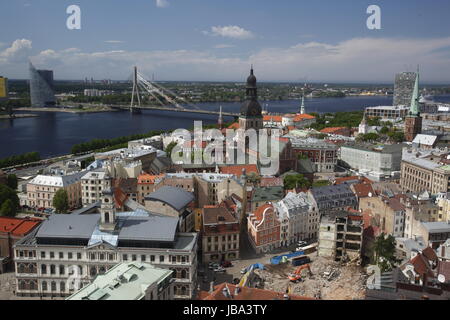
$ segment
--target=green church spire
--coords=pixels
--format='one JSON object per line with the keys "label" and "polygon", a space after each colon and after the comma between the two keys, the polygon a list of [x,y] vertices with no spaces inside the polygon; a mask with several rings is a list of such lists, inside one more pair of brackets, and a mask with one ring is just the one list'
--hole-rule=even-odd
{"label": "green church spire", "polygon": [[419,68],[417,71],[414,89],[412,96],[410,108],[410,115],[414,116],[418,116],[420,114],[419,109]]}

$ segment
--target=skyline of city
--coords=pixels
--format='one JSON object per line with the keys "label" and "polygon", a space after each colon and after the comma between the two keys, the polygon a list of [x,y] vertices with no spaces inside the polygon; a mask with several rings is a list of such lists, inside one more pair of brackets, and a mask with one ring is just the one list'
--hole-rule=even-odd
{"label": "skyline of city", "polygon": [[[289,5],[279,5],[270,1],[265,2],[249,1],[242,3],[235,1],[216,1],[212,4],[204,1],[134,1],[125,3],[118,1],[77,2],[81,10],[81,30],[70,30],[66,27],[68,0],[55,3],[46,0],[34,3],[23,0],[6,4],[0,16],[0,27],[10,31],[0,39],[0,66],[2,74],[12,79],[26,79],[28,58],[39,68],[54,70],[55,79],[74,80],[89,77],[100,79],[127,80],[133,65],[138,65],[146,75],[156,74],[157,80],[172,81],[239,81],[252,63],[261,82],[335,82],[392,83],[396,72],[415,70],[417,65],[421,65],[423,83],[449,83],[450,59],[450,37],[448,33],[449,23],[443,16],[450,5],[444,1],[436,1],[433,7],[419,1],[399,1],[392,3],[385,1],[363,1],[356,3],[334,3],[325,0],[318,3],[304,3],[289,1]],[[381,30],[369,30],[365,24],[369,16],[366,11],[371,3],[381,7]]]}

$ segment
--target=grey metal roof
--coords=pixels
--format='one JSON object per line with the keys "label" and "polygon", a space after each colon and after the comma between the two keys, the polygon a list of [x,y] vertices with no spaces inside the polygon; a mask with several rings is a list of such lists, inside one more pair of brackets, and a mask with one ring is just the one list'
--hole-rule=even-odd
{"label": "grey metal roof", "polygon": [[344,184],[338,184],[340,185],[335,185],[318,187],[312,188],[310,189],[314,197],[319,196],[326,196],[335,194],[346,193],[354,195],[349,186],[350,185]]}
{"label": "grey metal roof", "polygon": [[151,215],[147,217],[131,216],[124,218],[119,235],[119,240],[147,240],[170,241],[174,241],[179,218],[174,217],[155,215]]}
{"label": "grey metal roof", "polygon": [[85,239],[89,239],[91,236],[100,218],[100,214],[75,215],[69,214],[53,214],[47,220],[42,223],[36,236],[39,238],[62,238]]}
{"label": "grey metal roof", "polygon": [[164,186],[144,198],[147,200],[160,201],[165,203],[169,205],[175,209],[175,210],[179,211],[185,208],[188,204],[194,200],[194,197],[192,193],[179,188],[168,186]]}

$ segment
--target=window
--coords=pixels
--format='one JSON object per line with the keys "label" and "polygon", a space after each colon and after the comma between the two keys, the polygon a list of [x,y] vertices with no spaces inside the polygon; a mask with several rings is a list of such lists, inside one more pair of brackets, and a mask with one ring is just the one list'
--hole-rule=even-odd
{"label": "window", "polygon": [[64,253],[63,252],[59,252],[59,259],[63,259],[64,257]]}
{"label": "window", "polygon": [[128,259],[128,258],[127,254],[123,254],[122,259],[124,260],[122,261],[127,261]]}
{"label": "window", "polygon": [[43,291],[47,291],[48,289],[47,283],[48,282],[44,281],[42,283],[42,289]]}
{"label": "window", "polygon": [[41,264],[41,272],[42,274],[46,274],[47,272],[47,267],[44,263],[42,266]]}
{"label": "window", "polygon": [[65,271],[65,269],[64,265],[60,265],[59,268],[59,273],[62,275],[64,275]]}
{"label": "window", "polygon": [[141,255],[141,261],[144,262],[146,261],[146,255]]}
{"label": "window", "polygon": [[50,274],[54,275],[56,273],[56,269],[55,265],[50,265]]}
{"label": "window", "polygon": [[150,256],[150,261],[153,262],[155,261],[155,256],[153,255]]}
{"label": "window", "polygon": [[114,259],[114,254],[108,254],[108,259],[109,261],[113,261]]}
{"label": "window", "polygon": [[101,260],[105,260],[105,256],[104,253],[100,253],[99,258]]}
{"label": "window", "polygon": [[53,281],[51,283],[51,291],[56,291],[56,283],[57,282]]}
{"label": "window", "polygon": [[45,251],[42,251],[41,254],[41,258],[45,258],[46,256],[46,255]]}
{"label": "window", "polygon": [[132,256],[132,261],[136,261],[137,259],[137,257],[134,253]]}
{"label": "window", "polygon": [[72,259],[73,257],[73,255],[70,251],[68,254],[68,259]]}
{"label": "window", "polygon": [[60,290],[61,292],[65,292],[65,283],[66,282],[62,281],[60,283]]}
{"label": "window", "polygon": [[82,257],[81,253],[77,253],[77,258],[79,261]]}
{"label": "window", "polygon": [[164,257],[162,254],[159,258],[159,262],[162,263],[164,262]]}

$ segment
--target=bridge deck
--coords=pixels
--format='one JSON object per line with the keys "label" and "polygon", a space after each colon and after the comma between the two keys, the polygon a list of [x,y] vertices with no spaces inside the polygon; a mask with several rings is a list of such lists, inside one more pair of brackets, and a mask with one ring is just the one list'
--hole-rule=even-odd
{"label": "bridge deck", "polygon": [[[146,110],[153,110],[166,111],[179,112],[194,113],[205,114],[218,115],[221,113],[218,111],[189,109],[183,108],[165,107],[151,106],[136,106],[132,108]],[[223,116],[237,117],[240,115],[237,113],[221,112]],[[115,108],[126,109],[130,109],[130,107],[128,106],[118,106]]]}

